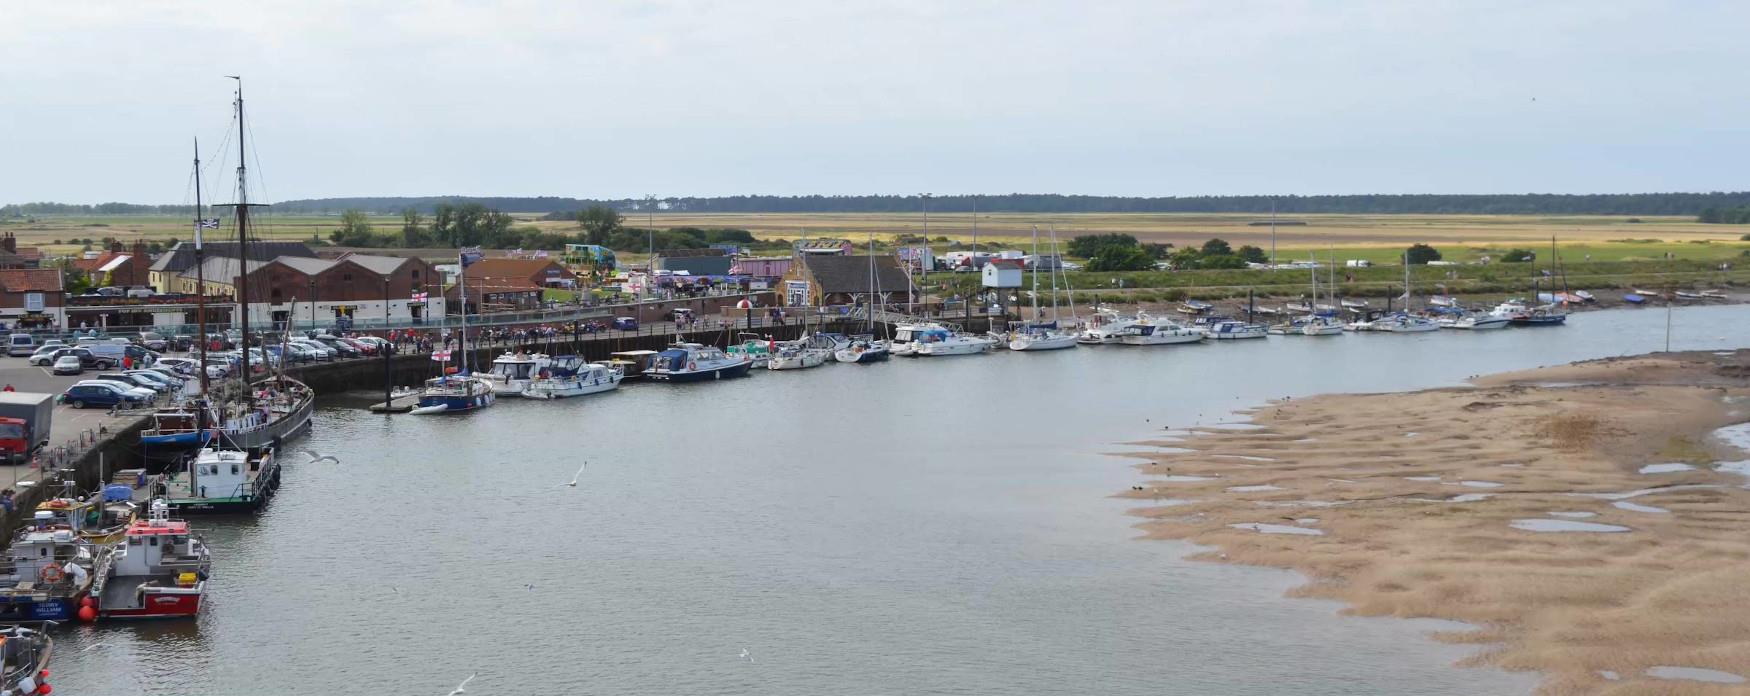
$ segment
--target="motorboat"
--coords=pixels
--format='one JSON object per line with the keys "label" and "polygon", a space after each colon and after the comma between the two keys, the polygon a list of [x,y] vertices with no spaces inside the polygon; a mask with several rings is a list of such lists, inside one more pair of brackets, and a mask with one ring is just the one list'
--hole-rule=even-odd
{"label": "motorboat", "polygon": [[95,580],[92,570],[100,558],[110,552],[108,546],[86,544],[72,530],[27,526],[15,534],[0,563],[0,622],[9,623],[32,621],[65,621],[73,619],[84,598],[88,596]]}
{"label": "motorboat", "polygon": [[1311,336],[1340,335],[1346,330],[1343,323],[1332,314],[1310,314],[1270,328],[1269,333],[1277,335],[1283,335],[1292,336],[1296,335]]}
{"label": "motorboat", "polygon": [[678,343],[658,353],[652,365],[645,374],[649,379],[668,382],[691,382],[747,376],[752,364],[746,357],[736,358],[730,357],[718,348],[695,343]]}
{"label": "motorboat", "polygon": [[922,332],[914,342],[916,346],[913,354],[919,356],[947,356],[977,354],[992,351],[997,344],[997,340],[989,337],[953,332],[943,329]]}
{"label": "motorboat", "polygon": [[577,355],[564,355],[552,358],[548,368],[535,379],[523,392],[523,397],[544,400],[560,399],[608,391],[616,389],[624,378],[623,372],[612,366],[600,363],[586,363]]}
{"label": "motorboat", "polygon": [[890,345],[886,341],[870,338],[859,338],[852,341],[851,345],[834,353],[834,359],[841,363],[850,363],[867,364],[887,360],[891,353]]}
{"label": "motorboat", "polygon": [[755,369],[765,367],[769,358],[775,350],[774,341],[769,337],[758,336],[743,333],[739,337],[743,341],[727,346],[723,351],[731,357],[745,357]]}
{"label": "motorboat", "polygon": [[1423,316],[1407,313],[1395,313],[1376,320],[1372,322],[1372,330],[1381,332],[1402,333],[1430,332],[1439,330],[1440,326],[1438,322]]}
{"label": "motorboat", "polygon": [[98,615],[103,618],[128,618],[132,619],[192,617],[199,613],[211,567],[210,552],[199,537],[191,535],[188,522],[169,518],[169,506],[164,500],[153,500],[147,520],[137,520],[128,527],[124,541],[117,543],[109,557],[99,565],[96,584],[92,593],[96,598]]}
{"label": "motorboat", "polygon": [[1112,310],[1098,310],[1087,326],[1077,337],[1077,342],[1083,344],[1098,344],[1119,343],[1127,328],[1149,318],[1146,313],[1139,311],[1133,317],[1125,317]]}
{"label": "motorboat", "polygon": [[1464,330],[1488,330],[1506,328],[1510,323],[1510,317],[1492,313],[1471,312],[1460,315],[1441,318],[1438,322],[1441,328]]}
{"label": "motorboat", "polygon": [[276,492],[280,484],[281,471],[273,449],[268,448],[255,452],[240,449],[210,447],[201,449],[179,472],[173,472],[156,482],[157,489],[150,494],[166,500],[171,511],[194,513],[251,513],[260,509]]}
{"label": "motorboat", "polygon": [[610,353],[608,364],[611,368],[619,370],[625,378],[641,377],[654,361],[659,352],[652,350],[633,350]]}
{"label": "motorboat", "polygon": [[1438,294],[1429,296],[1427,300],[1430,305],[1437,307],[1449,308],[1458,306],[1457,299],[1449,295]]}
{"label": "motorboat", "polygon": [[524,391],[551,362],[550,358],[543,354],[529,354],[507,351],[494,359],[490,371],[476,376],[491,386],[495,397],[521,396]]}
{"label": "motorboat", "polygon": [[0,628],[0,656],[4,657],[0,665],[0,693],[24,695],[47,693],[42,687],[49,686],[46,680],[49,675],[47,668],[52,654],[53,640],[41,630],[16,625]]}
{"label": "motorboat", "polygon": [[1214,305],[1208,302],[1193,300],[1186,300],[1177,307],[1177,311],[1186,314],[1195,315],[1202,314],[1209,311],[1214,308]]}
{"label": "motorboat", "polygon": [[850,337],[842,333],[832,332],[816,332],[803,337],[794,343],[810,348],[827,351],[829,355],[834,352],[849,347],[852,341]]}
{"label": "motorboat", "polygon": [[1122,336],[1120,342],[1126,345],[1163,345],[1201,342],[1206,338],[1205,332],[1199,329],[1185,326],[1172,321],[1151,320],[1136,323],[1128,327]]}
{"label": "motorboat", "polygon": [[825,363],[836,352],[823,348],[816,348],[797,343],[789,343],[781,346],[776,353],[772,354],[767,365],[768,370],[791,370],[817,367]]}
{"label": "motorboat", "polygon": [[890,353],[894,355],[907,356],[916,356],[917,340],[920,335],[937,331],[946,331],[948,327],[936,322],[909,322],[895,325],[893,337],[889,342]]}
{"label": "motorboat", "polygon": [[415,407],[408,413],[416,415],[459,413],[474,411],[491,406],[495,401],[496,393],[492,385],[473,375],[450,374],[426,380]]}
{"label": "motorboat", "polygon": [[1266,326],[1259,324],[1252,324],[1239,321],[1230,320],[1216,323],[1203,330],[1209,338],[1216,340],[1234,340],[1267,338],[1268,330]]}

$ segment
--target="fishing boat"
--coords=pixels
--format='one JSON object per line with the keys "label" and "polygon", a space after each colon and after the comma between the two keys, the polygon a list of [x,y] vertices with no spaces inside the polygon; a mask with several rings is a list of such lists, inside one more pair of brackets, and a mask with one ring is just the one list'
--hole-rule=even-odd
{"label": "fishing boat", "polygon": [[876,339],[871,336],[854,339],[850,346],[835,352],[834,359],[841,363],[848,363],[867,364],[887,360],[892,353],[888,343],[884,340]]}
{"label": "fishing boat", "polygon": [[772,355],[767,365],[768,370],[793,370],[817,367],[823,364],[836,352],[823,348],[816,348],[800,344],[790,343],[779,347],[778,352]]}
{"label": "fishing boat", "polygon": [[276,492],[280,484],[281,472],[274,450],[268,447],[255,452],[232,448],[207,447],[200,450],[179,472],[170,472],[156,483],[157,488],[152,494],[166,501],[173,512],[225,514],[236,513],[252,513],[259,510]]}
{"label": "fishing boat", "polygon": [[176,459],[208,443],[213,435],[211,428],[201,428],[200,415],[195,408],[188,405],[180,404],[156,411],[150,417],[150,427],[141,431],[140,438],[144,454],[150,459],[161,460]]}
{"label": "fishing boat", "polygon": [[523,392],[523,397],[541,400],[548,400],[587,395],[616,389],[624,378],[624,374],[612,366],[598,363],[584,363],[581,357],[573,355],[563,355],[551,358],[548,366]]}
{"label": "fishing boat", "polygon": [[414,408],[408,412],[414,415],[450,414],[468,412],[488,407],[495,402],[495,391],[491,385],[475,376],[460,374],[449,374],[426,380]]}
{"label": "fishing boat", "polygon": [[1149,315],[1139,310],[1134,316],[1126,317],[1111,309],[1099,309],[1089,321],[1088,325],[1077,337],[1077,343],[1094,345],[1101,344],[1121,343],[1122,336],[1130,326],[1149,319]]}
{"label": "fishing boat", "polygon": [[724,350],[725,354],[733,358],[745,359],[750,362],[752,368],[757,369],[767,366],[768,361],[775,349],[774,342],[770,337],[746,333],[738,334],[740,342],[729,345]]}
{"label": "fishing boat", "polygon": [[47,669],[52,655],[53,641],[47,634],[39,630],[17,625],[0,628],[0,693],[24,696],[50,693],[51,689],[45,690],[49,673]]}
{"label": "fishing boat", "polygon": [[110,556],[99,564],[94,594],[98,616],[103,618],[136,619],[193,617],[199,613],[211,568],[210,552],[200,538],[191,534],[188,522],[169,518],[169,506],[164,500],[154,500],[147,519],[137,520],[127,528],[125,541],[116,544]]}
{"label": "fishing boat", "polygon": [[1260,324],[1252,324],[1239,321],[1229,320],[1213,324],[1204,330],[1208,338],[1216,340],[1237,340],[1266,338],[1268,334],[1268,328]]}
{"label": "fishing boat", "polygon": [[108,553],[108,547],[86,544],[72,530],[28,527],[16,533],[0,562],[0,624],[30,621],[65,621],[74,618],[82,600],[89,595],[94,579],[92,570],[101,556]]}
{"label": "fishing boat", "polygon": [[537,353],[533,354],[507,351],[494,359],[490,371],[476,375],[491,387],[495,397],[521,396],[527,388],[551,362],[549,356]]}
{"label": "fishing boat", "polygon": [[1177,311],[1185,314],[1196,315],[1205,313],[1213,309],[1214,305],[1207,302],[1195,300],[1186,300],[1177,307]]}
{"label": "fishing boat", "polygon": [[660,352],[645,375],[652,380],[670,382],[690,382],[747,376],[752,364],[745,358],[732,358],[716,347],[692,343],[678,343]]}
{"label": "fishing boat", "polygon": [[1192,343],[1200,342],[1207,337],[1204,331],[1167,320],[1149,320],[1135,323],[1129,326],[1121,337],[1120,342],[1125,345],[1162,345]]}
{"label": "fishing boat", "polygon": [[34,520],[39,528],[66,529],[73,531],[83,542],[95,544],[110,544],[120,540],[128,527],[137,515],[137,507],[126,490],[114,495],[107,489],[86,497],[64,496],[43,501],[36,506]]}

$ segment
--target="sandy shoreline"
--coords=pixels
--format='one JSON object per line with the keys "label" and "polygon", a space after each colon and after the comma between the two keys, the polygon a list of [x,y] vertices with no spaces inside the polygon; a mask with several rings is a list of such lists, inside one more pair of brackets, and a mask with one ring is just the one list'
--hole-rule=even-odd
{"label": "sandy shoreline", "polygon": [[[1475,386],[1399,394],[1333,395],[1277,402],[1252,412],[1255,429],[1200,429],[1151,443],[1164,449],[1143,456],[1141,488],[1121,494],[1147,504],[1134,510],[1148,538],[1185,539],[1214,548],[1194,558],[1296,569],[1311,579],[1291,594],[1340,600],[1360,615],[1439,618],[1468,622],[1478,629],[1436,635],[1442,641],[1478,644],[1480,652],[1463,664],[1541,672],[1545,694],[1705,694],[1750,692],[1750,682],[1716,683],[1698,679],[1750,679],[1750,464],[1741,474],[1718,464],[1750,460],[1749,453],[1713,434],[1720,428],[1750,421],[1750,351],[1735,353],[1688,353],[1605,360],[1478,378]],[[1669,672],[1666,667],[1696,668],[1720,672]]]}

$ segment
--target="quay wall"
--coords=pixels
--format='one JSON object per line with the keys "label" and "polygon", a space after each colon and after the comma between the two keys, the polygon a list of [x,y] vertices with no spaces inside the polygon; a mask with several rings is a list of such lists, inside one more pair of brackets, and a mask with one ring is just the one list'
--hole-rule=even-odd
{"label": "quay wall", "polygon": [[32,479],[23,479],[27,472],[35,472],[27,466],[12,467],[20,478],[19,484],[9,484],[15,490],[14,511],[10,513],[0,512],[0,529],[9,537],[32,518],[36,505],[46,499],[60,494],[64,481],[74,481],[79,492],[84,495],[95,489],[117,469],[142,467],[139,433],[147,427],[150,419],[141,415],[122,425],[94,435],[83,445],[63,462],[48,466]]}

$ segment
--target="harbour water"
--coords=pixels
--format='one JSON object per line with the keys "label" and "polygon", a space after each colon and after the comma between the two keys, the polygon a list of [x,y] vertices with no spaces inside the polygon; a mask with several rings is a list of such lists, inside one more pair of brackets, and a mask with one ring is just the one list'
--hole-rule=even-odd
{"label": "harbour water", "polygon": [[[198,622],[72,626],[58,632],[54,686],[78,694],[444,694],[473,673],[469,694],[1279,694],[1493,694],[1530,692],[1535,676],[1451,666],[1470,651],[1424,638],[1442,622],[1341,617],[1335,603],[1284,598],[1299,579],[1289,572],[1184,561],[1189,545],[1137,541],[1123,502],[1108,497],[1139,481],[1119,443],[1158,436],[1162,429],[1232,420],[1231,411],[1286,396],[1454,385],[1470,375],[1663,349],[1665,312],[1634,310],[1576,314],[1565,328],[1308,337],[1171,347],[1097,346],[1045,353],[897,360],[872,366],[840,365],[697,385],[629,384],[615,393],[557,402],[509,402],[463,417],[382,416],[359,409],[371,395],[324,397],[311,436],[292,445],[281,493],[258,519],[196,519],[217,559],[208,605]],[[1745,307],[1695,307],[1675,313],[1673,349],[1726,349],[1750,345]],[[306,464],[300,448],[341,458]],[[563,486],[587,459],[579,486]]]}

